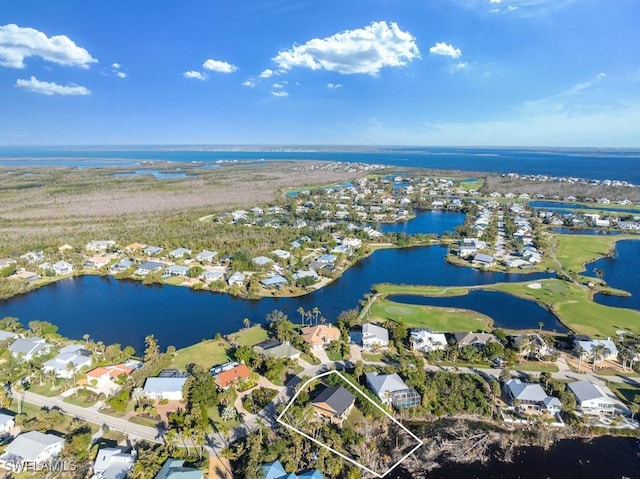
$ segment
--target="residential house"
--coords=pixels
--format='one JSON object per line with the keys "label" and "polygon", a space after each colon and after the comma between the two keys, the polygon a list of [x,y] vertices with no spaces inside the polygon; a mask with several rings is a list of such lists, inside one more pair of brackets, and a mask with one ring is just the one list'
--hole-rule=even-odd
{"label": "residential house", "polygon": [[29,361],[36,357],[49,351],[50,349],[50,345],[46,343],[46,340],[40,337],[31,337],[27,338],[18,338],[8,347],[14,358],[21,358],[25,361]]}
{"label": "residential house", "polygon": [[365,350],[370,350],[374,348],[387,348],[389,341],[389,335],[388,330],[384,328],[371,323],[366,323],[362,325],[362,331],[361,344]]}
{"label": "residential house", "polygon": [[134,266],[134,262],[129,259],[124,258],[126,259],[122,259],[110,267],[111,272],[116,274],[125,272],[127,270],[133,266]]}
{"label": "residential house", "polygon": [[280,249],[275,250],[270,253],[280,259],[286,260],[290,258],[292,254],[288,251]]}
{"label": "residential house", "polygon": [[52,265],[53,272],[57,275],[63,275],[72,273],[74,269],[73,265],[63,260],[61,260]]}
{"label": "residential house", "polygon": [[135,450],[126,453],[123,447],[116,447],[112,448],[103,448],[99,449],[94,462],[92,479],[124,479],[132,468],[137,458],[137,454]]}
{"label": "residential house", "polygon": [[341,426],[344,420],[350,414],[355,402],[355,396],[342,386],[335,386],[333,387],[327,387],[318,394],[312,401],[312,406],[317,413],[324,417],[328,418],[332,422]]}
{"label": "residential house", "polygon": [[87,251],[94,252],[102,252],[106,251],[110,248],[114,248],[117,243],[113,240],[95,240],[88,243],[85,248]]}
{"label": "residential house", "polygon": [[61,349],[56,357],[45,362],[42,369],[44,373],[53,373],[58,377],[66,379],[71,379],[81,368],[90,366],[92,360],[90,351],[85,350],[83,346],[79,344],[72,344]]}
{"label": "residential house", "polygon": [[318,274],[315,271],[311,270],[299,270],[293,274],[292,278],[296,281],[306,278],[312,278],[315,282],[318,278]]}
{"label": "residential house", "polygon": [[282,276],[278,274],[273,274],[264,279],[260,281],[263,287],[268,288],[274,288],[272,287],[278,288],[284,286],[288,284],[288,280]]}
{"label": "residential house", "polygon": [[19,463],[23,464],[28,463],[36,467],[57,456],[62,450],[64,443],[64,439],[56,435],[35,431],[31,431],[19,435],[7,446],[5,452],[0,457],[0,467],[6,468],[7,463],[11,463],[14,467]]}
{"label": "residential house", "polygon": [[601,359],[608,360],[615,360],[618,356],[618,350],[616,345],[610,338],[604,339],[584,339],[580,338],[573,341],[574,349],[579,356],[591,358],[593,357],[595,351],[599,348],[604,348]]}
{"label": "residential house", "polygon": [[8,412],[0,411],[0,434],[4,435],[8,433],[13,429],[15,425],[14,414]]}
{"label": "residential house", "polygon": [[203,272],[199,277],[199,279],[203,281],[208,283],[218,281],[224,279],[224,273],[221,271],[216,271],[204,271]]}
{"label": "residential house", "polygon": [[321,254],[316,260],[316,262],[321,263],[330,264],[334,264],[338,257],[332,254]]}
{"label": "residential house", "polygon": [[553,354],[554,349],[546,343],[541,335],[537,333],[530,334],[526,334],[513,336],[509,338],[516,349],[522,356],[540,358]]}
{"label": "residential house", "polygon": [[189,271],[189,267],[181,265],[171,265],[165,269],[165,274],[168,274],[172,276],[180,276],[185,277],[187,276]]}
{"label": "residential house", "polygon": [[188,377],[150,377],[145,380],[143,391],[143,395],[150,399],[161,399],[182,401],[183,398],[182,389]]}
{"label": "residential house", "polygon": [[251,261],[257,266],[266,266],[274,262],[273,260],[267,257],[263,256],[257,256],[259,257],[254,257]]}
{"label": "residential house", "polygon": [[611,415],[615,414],[615,406],[614,401],[597,386],[588,380],[581,380],[567,385],[575,397],[578,408],[582,413],[589,415]]}
{"label": "residential house", "polygon": [[253,346],[254,351],[259,354],[277,359],[289,359],[294,360],[300,358],[301,352],[287,342],[285,343],[275,340],[267,340]]}
{"label": "residential house", "polygon": [[384,404],[390,405],[397,409],[401,409],[418,406],[421,402],[421,398],[415,389],[407,386],[397,373],[389,374],[380,374],[373,372],[365,374],[366,381],[369,388]]}
{"label": "residential house", "polygon": [[94,256],[84,261],[83,266],[87,268],[100,268],[106,266],[111,260],[111,258],[106,256]]}
{"label": "residential house", "polygon": [[324,477],[316,468],[308,471],[296,474],[294,473],[287,473],[279,460],[274,461],[261,466],[262,474],[259,479],[324,479]]}
{"label": "residential house", "polygon": [[477,253],[474,257],[472,263],[475,267],[476,266],[485,268],[493,265],[495,260],[493,256],[482,253]]}
{"label": "residential house", "polygon": [[303,340],[311,345],[311,350],[321,350],[326,345],[332,342],[340,339],[340,330],[334,326],[329,324],[330,325],[320,325],[303,327],[301,330]]}
{"label": "residential house", "polygon": [[519,379],[510,379],[505,384],[504,389],[510,399],[511,405],[524,412],[532,411],[541,412],[547,412],[551,414],[556,414],[562,409],[562,405],[559,399],[555,397],[548,396],[541,386],[537,384],[522,383]]}
{"label": "residential house", "polygon": [[153,272],[159,272],[164,268],[164,264],[162,263],[152,261],[148,261],[141,264],[136,270],[133,274],[140,276],[146,276]]}
{"label": "residential house", "polygon": [[87,372],[85,376],[88,384],[91,386],[101,389],[105,389],[112,393],[119,389],[119,385],[114,382],[121,376],[128,377],[135,370],[135,366],[131,363],[122,363],[120,364],[99,367]]}
{"label": "residential house", "polygon": [[191,255],[192,251],[192,250],[185,248],[181,247],[173,250],[168,253],[168,256],[175,259],[180,259],[185,257]]}
{"label": "residential house", "polygon": [[147,247],[147,245],[142,243],[136,242],[133,243],[128,245],[124,248],[124,251],[128,252],[132,252],[137,251],[143,249]]}
{"label": "residential house", "polygon": [[246,277],[243,273],[239,272],[234,272],[227,280],[228,285],[231,286],[236,285],[243,286],[245,281]]}
{"label": "residential house", "polygon": [[0,342],[6,341],[10,341],[14,340],[19,337],[16,333],[8,331],[0,330]]}
{"label": "residential house", "polygon": [[226,369],[216,374],[214,377],[216,384],[219,388],[225,390],[236,384],[240,384],[248,380],[252,373],[250,369],[244,364],[239,364],[230,368]]}
{"label": "residential house", "polygon": [[46,258],[45,257],[43,250],[38,252],[29,252],[21,256],[20,257],[20,258],[25,260],[30,263],[34,263],[42,261]]}
{"label": "residential house", "polygon": [[150,245],[152,246],[148,246],[142,251],[148,256],[155,256],[160,254],[164,249],[164,248],[157,246],[156,246]]}
{"label": "residential house", "polygon": [[197,254],[196,256],[196,260],[200,262],[209,262],[209,263],[213,262],[218,255],[219,254],[217,251],[213,251],[203,250],[203,251]]}
{"label": "residential house", "polygon": [[441,351],[446,349],[448,344],[446,337],[444,333],[434,333],[430,331],[419,330],[417,331],[411,331],[410,336],[411,343],[414,350],[418,350],[427,353],[434,351]]}
{"label": "residential house", "polygon": [[459,348],[467,346],[474,346],[482,350],[487,344],[491,342],[500,344],[499,340],[492,334],[486,333],[474,333],[472,332],[466,333],[454,333],[454,336]]}
{"label": "residential house", "polygon": [[155,477],[155,479],[203,479],[204,475],[204,471],[194,468],[184,466],[185,461],[181,459],[175,459],[171,458],[166,461],[161,469]]}

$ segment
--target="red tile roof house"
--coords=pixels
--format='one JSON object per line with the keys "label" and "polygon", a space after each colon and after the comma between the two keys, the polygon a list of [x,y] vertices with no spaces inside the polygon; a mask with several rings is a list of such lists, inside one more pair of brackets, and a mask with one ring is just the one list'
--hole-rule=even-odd
{"label": "red tile roof house", "polygon": [[134,371],[134,367],[123,364],[115,364],[117,365],[104,366],[98,367],[86,373],[86,377],[88,385],[102,389],[107,389],[111,393],[115,392],[120,386],[114,382],[121,375],[129,376]]}
{"label": "red tile roof house", "polygon": [[245,364],[241,364],[223,371],[218,374],[214,378],[217,386],[221,389],[225,390],[234,385],[242,383],[249,379],[252,373],[250,369]]}

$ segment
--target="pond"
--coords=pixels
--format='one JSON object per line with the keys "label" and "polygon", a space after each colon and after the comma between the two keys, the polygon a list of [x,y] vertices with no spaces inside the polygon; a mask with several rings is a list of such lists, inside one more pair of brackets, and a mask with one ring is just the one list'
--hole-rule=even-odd
{"label": "pond", "polygon": [[432,211],[419,211],[414,218],[404,222],[390,223],[383,223],[379,225],[379,230],[384,233],[403,233],[408,235],[421,234],[433,234],[439,237],[446,232],[453,232],[456,227],[464,223],[465,217],[464,213],[436,210]]}
{"label": "pond", "polygon": [[583,205],[575,203],[562,202],[548,201],[531,201],[527,204],[531,207],[538,209],[547,209],[556,210],[560,209],[565,210],[572,210],[579,209],[586,210],[586,209],[603,211],[620,212],[635,213],[640,215],[640,209],[632,207],[628,207],[616,205],[606,205],[597,203],[583,204]]}
{"label": "pond", "polygon": [[602,235],[617,235],[630,234],[627,232],[615,230],[594,229],[578,228],[572,228],[558,227],[556,228],[550,228],[548,231],[555,233],[565,234],[582,235],[591,235],[595,236]]}
{"label": "pond", "polygon": [[391,301],[408,304],[456,308],[472,310],[487,315],[493,319],[495,327],[510,329],[539,329],[539,323],[543,323],[543,330],[564,333],[568,331],[554,314],[534,301],[526,300],[506,293],[482,290],[474,290],[465,295],[438,297],[409,295],[398,295],[387,297]]}
{"label": "pond", "polygon": [[163,172],[156,170],[135,170],[134,172],[120,173],[114,173],[113,176],[116,177],[126,177],[141,176],[150,175],[157,179],[173,179],[186,178],[187,174],[178,170],[174,172]]}

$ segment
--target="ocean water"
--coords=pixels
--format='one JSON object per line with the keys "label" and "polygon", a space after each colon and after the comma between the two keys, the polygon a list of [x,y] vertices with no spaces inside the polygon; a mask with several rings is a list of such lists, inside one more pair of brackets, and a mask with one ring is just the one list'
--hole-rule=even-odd
{"label": "ocean water", "polygon": [[118,160],[120,165],[136,165],[143,161],[165,161],[208,164],[223,161],[300,160],[318,160],[372,163],[404,167],[416,167],[484,172],[529,174],[619,180],[640,185],[640,149],[631,150],[627,149],[516,148],[376,147],[312,147],[180,146],[97,146],[93,147],[0,147],[0,166],[107,166]]}

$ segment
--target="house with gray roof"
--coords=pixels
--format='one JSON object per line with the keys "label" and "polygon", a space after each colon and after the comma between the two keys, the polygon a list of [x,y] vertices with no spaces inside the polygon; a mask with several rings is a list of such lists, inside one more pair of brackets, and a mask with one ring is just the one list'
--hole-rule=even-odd
{"label": "house with gray roof", "polygon": [[541,386],[537,384],[524,383],[517,379],[510,379],[505,384],[504,389],[510,399],[512,407],[517,405],[518,409],[524,412],[533,411],[547,412],[553,414],[560,412],[562,405],[559,399],[554,397],[548,396]]}
{"label": "house with gray roof", "polygon": [[72,270],[74,269],[73,265],[65,261],[62,260],[57,262],[51,267],[56,275],[62,275],[69,274],[74,271]]}
{"label": "house with gray roof", "polygon": [[485,333],[475,333],[471,332],[467,333],[463,332],[464,333],[454,333],[454,337],[457,343],[459,348],[469,346],[473,346],[482,349],[490,342],[501,344],[497,338],[493,334]]}
{"label": "house with gray roof", "polygon": [[578,408],[582,413],[589,415],[611,415],[615,414],[615,403],[600,387],[587,380],[583,380],[567,384],[575,398]]}
{"label": "house with gray roof", "polygon": [[240,272],[233,272],[235,273],[231,274],[227,280],[228,285],[231,286],[235,285],[242,286],[244,285],[244,282],[246,278],[246,275]]}
{"label": "house with gray roof", "polygon": [[421,402],[421,398],[415,389],[407,386],[397,373],[389,374],[379,374],[375,372],[365,373],[366,382],[369,388],[380,400],[383,404],[391,405],[397,409],[401,409],[418,406]]}
{"label": "house with gray roof", "polygon": [[208,283],[217,281],[225,279],[224,278],[224,273],[221,271],[208,271],[204,270],[198,279]]}
{"label": "house with gray roof", "polygon": [[278,288],[284,286],[288,284],[288,280],[281,275],[277,274],[274,274],[260,281],[263,287],[268,288]]}
{"label": "house with gray roof", "polygon": [[593,356],[595,350],[600,347],[604,347],[603,355],[602,359],[607,360],[615,360],[617,357],[619,352],[617,347],[613,341],[609,338],[604,339],[588,339],[590,340],[578,339],[574,340],[574,349],[578,354],[589,358]]}
{"label": "house with gray roof", "polygon": [[148,261],[141,264],[136,270],[133,274],[140,276],[146,276],[153,272],[157,272],[161,271],[164,267],[163,263],[151,261]]}
{"label": "house with gray roof", "polygon": [[203,251],[197,254],[196,256],[196,260],[200,262],[213,262],[218,255],[219,253],[216,251],[203,250]]}
{"label": "house with gray roof", "polygon": [[11,352],[14,358],[21,359],[25,361],[30,361],[35,357],[50,351],[50,345],[46,343],[46,339],[39,337],[30,337],[28,338],[18,338],[8,348]]}
{"label": "house with gray roof", "polygon": [[329,419],[336,424],[341,425],[353,408],[355,401],[355,396],[345,388],[341,386],[333,386],[324,388],[312,401],[312,405],[315,411],[320,415]]}
{"label": "house with gray roof", "polygon": [[257,265],[258,266],[265,266],[270,264],[274,262],[273,260],[267,257],[263,256],[257,256],[259,257],[255,257],[251,260],[253,264]]}
{"label": "house with gray roof", "polygon": [[57,377],[71,379],[75,373],[79,371],[84,367],[89,367],[92,361],[91,352],[84,349],[83,345],[79,344],[72,344],[61,349],[58,355],[44,363],[42,369],[44,373],[54,372]]}
{"label": "house with gray roof", "polygon": [[143,395],[150,399],[155,400],[155,399],[162,400],[160,399],[183,401],[183,387],[188,377],[150,377],[146,379],[142,392]]}
{"label": "house with gray roof", "polygon": [[27,462],[31,464],[39,465],[60,454],[64,444],[64,438],[52,434],[35,431],[31,431],[19,435],[7,446],[5,453],[0,456],[0,467],[6,468],[8,462],[14,465]]}
{"label": "house with gray roof", "polygon": [[137,458],[136,450],[127,453],[123,447],[116,447],[114,448],[103,448],[98,451],[94,462],[92,479],[125,479],[126,475],[132,468]]}
{"label": "house with gray roof", "polygon": [[486,268],[492,266],[494,263],[495,259],[492,255],[488,255],[483,253],[477,253],[474,257],[472,263],[473,265]]}
{"label": "house with gray roof", "polygon": [[183,277],[187,276],[189,271],[189,267],[181,265],[171,265],[165,269],[165,273],[170,275],[173,276],[181,276]]}
{"label": "house with gray roof", "polygon": [[389,341],[389,335],[388,330],[384,328],[371,323],[365,323],[362,327],[362,331],[361,344],[363,348],[369,350],[375,347],[380,348],[384,348],[388,347]]}
{"label": "house with gray roof", "polygon": [[191,249],[181,247],[173,250],[168,253],[168,256],[175,259],[180,259],[185,257],[191,255],[192,251]]}
{"label": "house with gray roof", "polygon": [[184,465],[185,461],[181,459],[177,459],[169,458],[155,477],[155,479],[203,479],[204,475],[204,471],[194,468],[188,467]]}
{"label": "house with gray roof", "polygon": [[151,245],[146,247],[143,251],[146,255],[150,256],[154,256],[160,254],[164,249],[164,248],[157,246],[156,246]]}
{"label": "house with gray roof", "polygon": [[122,259],[110,267],[111,272],[116,273],[121,273],[125,271],[134,265],[134,261],[124,258],[126,259]]}
{"label": "house with gray roof", "polygon": [[8,331],[0,330],[0,342],[3,341],[10,341],[15,339],[19,336],[16,333]]}
{"label": "house with gray roof", "polygon": [[294,347],[289,342],[283,343],[276,340],[267,340],[253,346],[253,350],[257,353],[267,357],[272,357],[276,359],[288,359],[295,360],[301,357],[301,352]]}

